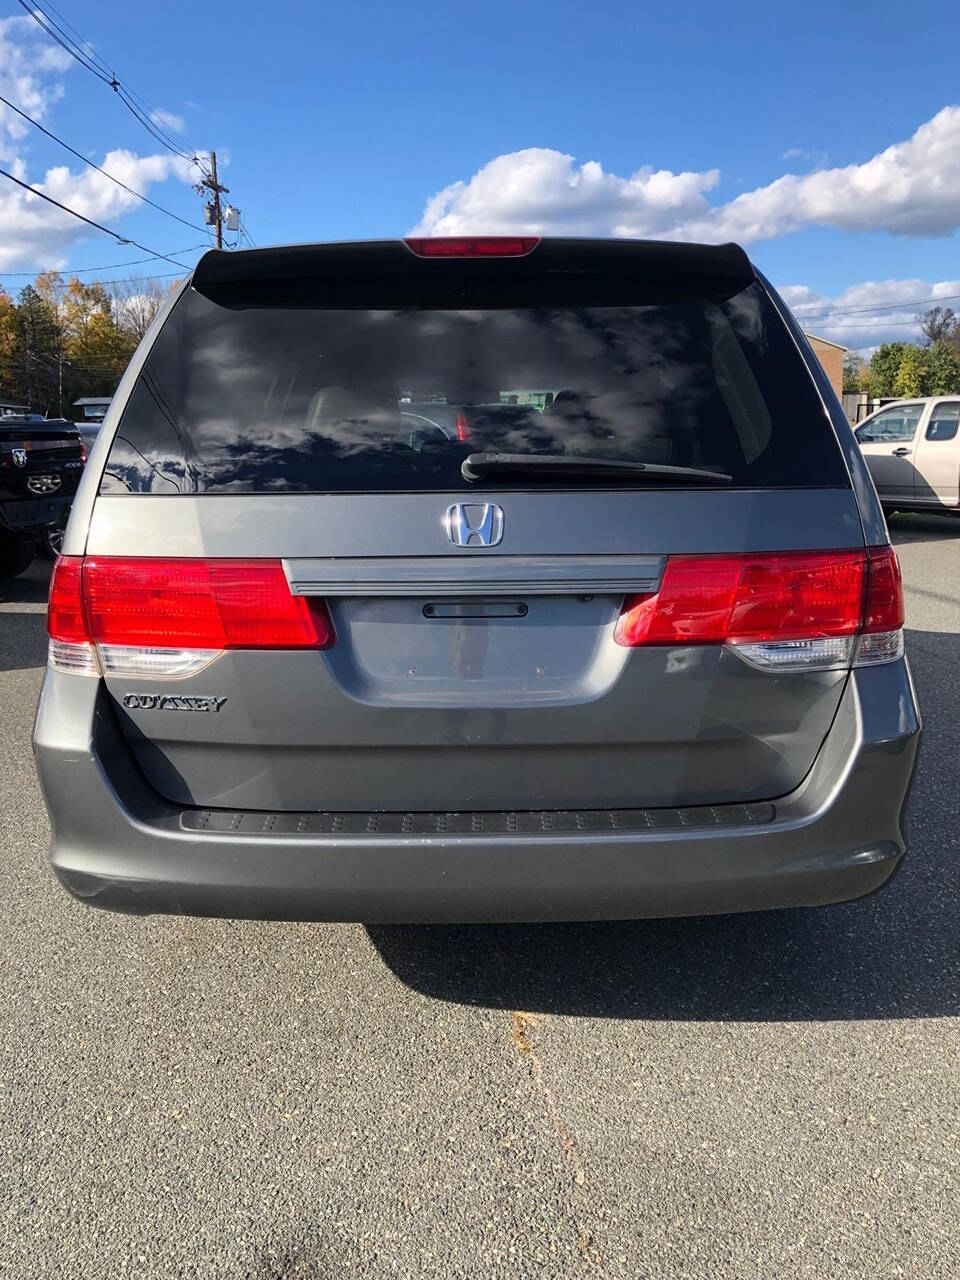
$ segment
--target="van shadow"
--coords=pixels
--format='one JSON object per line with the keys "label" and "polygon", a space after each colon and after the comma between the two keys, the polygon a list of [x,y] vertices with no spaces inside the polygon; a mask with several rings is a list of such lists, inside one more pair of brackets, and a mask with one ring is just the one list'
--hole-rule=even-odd
{"label": "van shadow", "polygon": [[29,669],[44,666],[47,658],[46,612],[39,609],[16,609],[17,605],[45,605],[49,586],[50,562],[38,561],[22,577],[0,582],[0,671]]}
{"label": "van shadow", "polygon": [[386,964],[402,982],[424,995],[464,1004],[513,1010],[627,1019],[782,1021],[948,1016],[960,1013],[960,833],[956,798],[957,752],[955,727],[960,717],[960,687],[954,677],[960,663],[960,634],[907,631],[907,648],[927,721],[916,778],[908,806],[906,832],[909,853],[901,873],[885,891],[861,901],[828,908],[688,919],[578,924],[426,926],[367,926],[368,934]]}
{"label": "van shadow", "polygon": [[12,579],[0,580],[0,604],[46,604],[49,590],[49,581],[53,563],[38,558],[23,575]]}

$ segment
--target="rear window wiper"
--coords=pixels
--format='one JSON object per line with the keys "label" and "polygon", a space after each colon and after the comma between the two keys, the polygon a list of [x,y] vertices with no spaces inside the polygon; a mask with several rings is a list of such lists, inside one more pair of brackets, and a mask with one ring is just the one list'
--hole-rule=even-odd
{"label": "rear window wiper", "polygon": [[729,473],[707,469],[674,466],[623,459],[569,455],[489,453],[471,453],[462,463],[461,472],[465,481],[474,482],[512,473],[544,476],[596,478],[611,477],[628,478],[632,476],[685,483],[731,483],[733,478]]}

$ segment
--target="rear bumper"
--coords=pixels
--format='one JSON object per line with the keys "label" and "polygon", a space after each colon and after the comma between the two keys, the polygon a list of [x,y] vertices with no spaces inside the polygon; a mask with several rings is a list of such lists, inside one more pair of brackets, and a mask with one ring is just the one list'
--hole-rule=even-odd
{"label": "rear bumper", "polygon": [[58,879],[74,896],[93,905],[140,914],[159,912],[255,918],[397,922],[517,921],[632,918],[720,913],[840,902],[870,893],[888,881],[905,853],[900,820],[914,766],[920,723],[908,667],[901,662],[857,671],[849,680],[833,726],[807,778],[795,792],[776,801],[772,820],[756,823],[623,831],[390,834],[311,833],[305,816],[302,832],[250,831],[250,822],[238,821],[236,831],[210,831],[151,791],[131,759],[98,681],[47,672],[35,729],[35,756],[53,828],[51,858]]}

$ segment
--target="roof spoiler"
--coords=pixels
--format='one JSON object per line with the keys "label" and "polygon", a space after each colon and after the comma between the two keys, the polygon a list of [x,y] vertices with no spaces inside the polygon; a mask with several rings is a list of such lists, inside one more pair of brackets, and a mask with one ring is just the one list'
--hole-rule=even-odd
{"label": "roof spoiler", "polygon": [[519,295],[529,295],[533,306],[540,291],[547,290],[543,300],[598,306],[615,296],[623,301],[639,303],[694,296],[724,300],[756,281],[755,271],[740,246],[615,239],[543,238],[524,256],[421,256],[402,239],[296,245],[235,251],[208,251],[197,263],[191,281],[194,288],[220,305],[247,306],[282,305],[373,306],[376,299],[407,298],[397,305],[442,305],[447,294],[451,305],[463,306],[465,288],[476,305],[495,305],[493,295],[510,294],[499,305],[522,305]]}

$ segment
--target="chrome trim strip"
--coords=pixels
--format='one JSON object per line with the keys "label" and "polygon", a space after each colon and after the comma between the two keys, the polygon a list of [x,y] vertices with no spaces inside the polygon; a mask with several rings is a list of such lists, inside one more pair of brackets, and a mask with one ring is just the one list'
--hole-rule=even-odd
{"label": "chrome trim strip", "polygon": [[293,595],[356,596],[470,596],[520,592],[524,594],[649,593],[658,588],[666,556],[484,556],[482,550],[455,557],[395,557],[284,559],[283,566]]}

